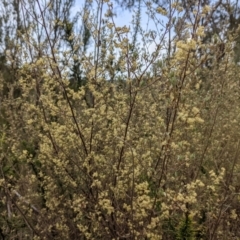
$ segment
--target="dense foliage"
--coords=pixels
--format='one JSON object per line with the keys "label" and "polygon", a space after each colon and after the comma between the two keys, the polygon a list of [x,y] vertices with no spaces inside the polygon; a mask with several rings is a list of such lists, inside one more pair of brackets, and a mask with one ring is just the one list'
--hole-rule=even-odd
{"label": "dense foliage", "polygon": [[204,4],[199,0],[186,10],[180,1],[159,7],[156,2],[143,2],[149,20],[156,24],[152,29],[143,29],[137,12],[133,17],[133,28],[116,25],[113,5],[110,1],[86,2],[81,17],[83,25],[78,35],[74,26],[78,19],[71,20],[69,14],[73,1],[56,1],[56,5],[37,0],[27,2],[19,1],[17,38],[11,40],[13,44],[4,53],[0,63],[0,227],[0,238],[5,239],[159,239],[167,240],[214,239],[240,239],[240,233],[240,153],[240,71],[236,54],[239,32],[237,27],[229,29],[229,22],[221,22],[222,29],[209,34],[213,28],[209,20],[219,5]]}

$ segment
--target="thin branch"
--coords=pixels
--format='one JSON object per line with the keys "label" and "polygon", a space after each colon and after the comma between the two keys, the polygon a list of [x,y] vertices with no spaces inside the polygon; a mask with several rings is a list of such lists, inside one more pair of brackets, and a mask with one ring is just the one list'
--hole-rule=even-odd
{"label": "thin branch", "polygon": [[32,204],[28,201],[24,199],[24,197],[15,190],[11,191],[14,193],[12,194],[15,194],[19,199],[20,200],[30,207],[36,214],[40,214],[40,211]]}
{"label": "thin branch", "polygon": [[62,75],[59,66],[58,66],[55,54],[50,38],[49,34],[47,30],[46,22],[44,17],[43,12],[40,5],[39,0],[36,0],[38,5],[39,9],[42,19],[44,28],[48,41],[50,47],[53,60],[55,64],[55,67],[53,67],[52,63],[49,61],[51,69],[52,69],[53,73],[57,73],[59,77],[59,79],[58,80],[62,88],[71,112],[75,125],[77,129],[78,135],[80,138],[83,145],[84,150],[86,155],[88,155],[88,152],[84,138],[84,137],[80,129],[77,119],[75,115],[74,110],[69,97],[65,86],[64,85],[62,78]]}

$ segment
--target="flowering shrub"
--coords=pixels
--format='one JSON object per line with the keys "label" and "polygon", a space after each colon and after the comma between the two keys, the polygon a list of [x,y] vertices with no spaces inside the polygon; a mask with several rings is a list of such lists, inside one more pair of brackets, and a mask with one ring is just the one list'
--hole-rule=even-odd
{"label": "flowering shrub", "polygon": [[[108,14],[105,19],[107,28],[98,24],[96,27],[89,16],[89,27],[95,35],[104,32],[102,44],[96,43],[95,60],[91,54],[82,57],[82,69],[87,80],[86,84],[76,89],[71,88],[68,75],[69,65],[61,65],[61,58],[68,58],[71,53],[60,53],[50,45],[51,55],[48,51],[35,62],[26,62],[19,68],[17,82],[7,96],[1,98],[1,109],[4,121],[1,119],[0,139],[1,169],[0,185],[1,189],[1,208],[0,228],[2,236],[8,236],[12,239],[230,239],[240,238],[239,225],[239,167],[239,134],[240,130],[239,66],[234,63],[230,35],[226,48],[224,57],[219,62],[217,51],[210,52],[216,46],[211,43],[203,43],[204,27],[197,21],[187,27],[192,36],[189,40],[179,39],[173,41],[168,47],[177,49],[168,56],[164,55],[164,46],[168,32],[172,30],[167,26],[158,43],[154,53],[139,49],[130,51],[129,28],[115,26],[112,14]],[[195,12],[195,18],[212,10],[208,5]],[[15,98],[12,93],[16,85],[20,89],[21,95]],[[158,7],[154,12],[168,16],[167,11]],[[111,4],[105,0],[104,5],[108,6],[111,12]],[[179,5],[174,4],[176,11],[182,11]],[[30,39],[31,32],[27,32],[26,39]],[[5,79],[1,76],[1,90]],[[206,63],[210,58],[211,62],[210,68]],[[109,66],[109,59],[115,64]],[[115,54],[110,52],[115,48]]]}

